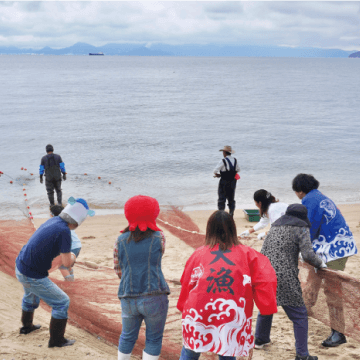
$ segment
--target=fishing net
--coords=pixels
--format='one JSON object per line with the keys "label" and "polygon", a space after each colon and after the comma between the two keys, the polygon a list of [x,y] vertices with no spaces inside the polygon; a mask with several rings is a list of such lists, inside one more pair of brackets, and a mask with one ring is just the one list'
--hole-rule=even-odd
{"label": "fishing net", "polygon": [[[314,268],[306,263],[300,262],[299,267],[300,272],[299,277],[302,287],[304,300],[310,316],[360,342],[360,281],[340,271],[329,270],[329,269],[315,273]],[[176,208],[172,208],[161,216],[159,217],[170,224],[163,223],[162,226],[179,238],[191,246],[196,248],[204,244],[205,235],[191,232],[200,232],[189,216]],[[254,247],[259,251],[259,241],[251,239],[246,245]]]}
{"label": "fishing net", "polygon": [[[51,278],[54,282],[70,296],[69,320],[71,323],[117,346],[121,328],[121,309],[120,302],[116,295],[118,290],[119,280],[112,269],[94,264],[77,262],[75,266],[76,272],[76,282],[65,282],[61,279]],[[360,312],[358,304],[360,303],[360,281],[343,273],[329,270],[320,271],[316,274],[311,267],[306,264],[301,264],[299,277],[302,283],[306,304],[309,310],[309,315],[359,341],[360,337]],[[0,221],[0,270],[14,277],[15,260],[22,247],[28,240],[35,230],[30,219],[19,221]],[[176,305],[180,291],[179,280],[167,280],[171,290],[168,316],[165,328],[161,359],[178,360],[182,346],[181,321],[181,313],[176,309]],[[205,237],[190,217],[177,208],[171,208],[159,214],[159,225],[192,247],[196,248],[203,245]],[[142,326],[133,354],[140,357],[145,345],[145,327]],[[217,355],[210,353],[203,353],[202,359],[217,359]],[[41,301],[41,306],[50,311],[49,307]],[[251,352],[247,360],[253,356]]]}
{"label": "fishing net", "polygon": [[359,323],[360,319],[360,281],[340,271],[336,271],[328,269],[324,271],[320,270],[315,273],[314,268],[306,263],[300,263],[300,271],[299,278],[301,282],[303,291],[303,296],[309,315],[336,330],[359,341],[360,339],[360,327]]}

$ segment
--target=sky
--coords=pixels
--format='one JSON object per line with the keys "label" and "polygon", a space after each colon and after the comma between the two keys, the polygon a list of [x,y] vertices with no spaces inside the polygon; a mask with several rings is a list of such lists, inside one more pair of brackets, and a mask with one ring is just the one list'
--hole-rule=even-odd
{"label": "sky", "polygon": [[237,2],[227,1],[173,1],[155,2],[95,1],[91,2],[79,1],[47,1],[43,2],[31,1],[0,1],[0,46],[15,46],[21,48],[41,49],[46,46],[54,48],[64,48],[79,42],[84,42],[98,47],[109,43],[144,43],[149,47],[155,43],[176,45],[185,44],[259,45],[298,47],[312,47],[328,49],[340,49],[350,51],[360,51],[360,2],[356,1],[318,1],[241,1]]}

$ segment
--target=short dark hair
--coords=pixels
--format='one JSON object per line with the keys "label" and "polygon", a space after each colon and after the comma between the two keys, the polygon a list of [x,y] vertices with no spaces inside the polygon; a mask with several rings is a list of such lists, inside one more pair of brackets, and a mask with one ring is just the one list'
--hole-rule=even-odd
{"label": "short dark hair", "polygon": [[261,202],[260,212],[260,216],[262,216],[267,213],[269,207],[271,203],[279,202],[275,198],[271,193],[264,189],[260,189],[255,192],[253,198],[254,196],[254,201],[258,202],[257,203]]}
{"label": "short dark hair", "polygon": [[149,228],[148,227],[145,231],[141,231],[138,226],[136,227],[134,231],[130,231],[129,226],[128,226],[122,231],[123,233],[130,232],[130,235],[128,239],[128,242],[132,241],[137,242],[141,241],[152,236],[152,235],[155,231]]}
{"label": "short dark hair", "polygon": [[306,194],[315,189],[319,189],[318,188],[320,184],[319,181],[315,179],[313,175],[300,173],[293,179],[292,183],[292,187],[293,191],[298,192],[303,192]]}
{"label": "short dark hair", "polygon": [[54,149],[52,145],[50,144],[49,143],[46,147],[46,151],[47,153],[55,151],[54,150]]}
{"label": "short dark hair", "polygon": [[50,210],[53,216],[59,216],[62,211],[64,208],[63,206],[59,205],[54,205],[50,207]]}
{"label": "short dark hair", "polygon": [[239,240],[238,240],[236,227],[232,216],[230,216],[226,211],[218,210],[213,213],[208,220],[207,225],[205,239],[205,244],[212,248],[217,244],[219,244],[219,248],[224,251],[233,246],[241,244]]}

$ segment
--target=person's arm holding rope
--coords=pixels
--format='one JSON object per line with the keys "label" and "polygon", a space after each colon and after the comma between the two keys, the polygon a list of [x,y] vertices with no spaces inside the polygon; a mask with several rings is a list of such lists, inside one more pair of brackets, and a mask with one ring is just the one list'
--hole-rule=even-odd
{"label": "person's arm holding rope", "polygon": [[[270,221],[268,217],[264,216],[263,216],[257,224],[252,228],[245,231],[240,234],[240,237],[244,237],[248,236],[253,233],[264,228],[270,224]],[[260,240],[264,237],[266,236],[266,232],[265,232],[258,234],[258,239]]]}

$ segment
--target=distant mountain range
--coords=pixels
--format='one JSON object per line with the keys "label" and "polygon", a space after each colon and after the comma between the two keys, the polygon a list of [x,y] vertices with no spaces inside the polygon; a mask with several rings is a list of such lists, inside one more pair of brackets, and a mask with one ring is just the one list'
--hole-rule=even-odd
{"label": "distant mountain range", "polygon": [[112,43],[97,47],[84,43],[77,43],[72,46],[60,49],[53,49],[47,46],[39,50],[29,49],[25,49],[14,47],[0,47],[0,54],[23,54],[46,55],[86,55],[93,53],[101,52],[105,55],[134,56],[193,56],[218,57],[222,56],[227,57],[288,57],[323,58],[336,58],[359,57],[352,55],[360,54],[353,51],[346,51],[338,49],[302,48],[279,47],[271,46],[253,46],[249,45],[245,46],[199,45],[174,45],[158,44],[148,47],[144,45],[134,44],[118,44]]}
{"label": "distant mountain range", "polygon": [[349,55],[350,58],[360,58],[360,51],[358,52],[356,52]]}

